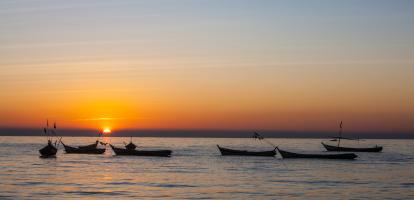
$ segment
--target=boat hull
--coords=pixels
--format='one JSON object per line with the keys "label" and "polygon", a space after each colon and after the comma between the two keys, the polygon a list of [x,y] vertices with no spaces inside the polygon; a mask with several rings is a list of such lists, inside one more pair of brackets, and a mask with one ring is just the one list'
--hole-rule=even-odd
{"label": "boat hull", "polygon": [[384,147],[379,146],[368,148],[359,148],[341,147],[329,145],[322,143],[322,144],[325,148],[327,151],[350,152],[381,152],[383,148]]}
{"label": "boat hull", "polygon": [[49,144],[47,145],[41,149],[40,148],[39,153],[42,155],[40,156],[44,158],[51,157],[55,157],[57,152],[57,148],[51,144]]}
{"label": "boat hull", "polygon": [[241,150],[237,150],[220,147],[221,146],[217,145],[218,148],[221,153],[221,155],[226,156],[264,156],[273,157],[276,155],[276,151],[275,150],[271,151],[263,151],[257,152]]}
{"label": "boat hull", "polygon": [[357,155],[353,153],[335,154],[303,154],[290,152],[278,149],[279,152],[284,159],[287,158],[299,158],[318,159],[349,159],[351,160],[357,158]]}
{"label": "boat hull", "polygon": [[172,151],[170,150],[140,150],[128,149],[118,148],[110,144],[110,146],[116,155],[129,156],[145,156],[164,157],[170,157],[172,153]]}
{"label": "boat hull", "polygon": [[62,142],[63,145],[66,153],[69,154],[102,154],[104,153],[106,149],[102,149],[94,147],[88,148],[79,148],[73,147],[66,145]]}

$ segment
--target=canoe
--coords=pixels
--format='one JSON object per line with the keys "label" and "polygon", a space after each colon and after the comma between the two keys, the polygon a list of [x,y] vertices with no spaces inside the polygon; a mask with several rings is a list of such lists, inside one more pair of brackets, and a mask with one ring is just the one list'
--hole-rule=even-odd
{"label": "canoe", "polygon": [[284,159],[287,158],[303,158],[322,159],[354,159],[358,156],[357,155],[353,153],[335,154],[303,154],[290,152],[278,149],[279,152]]}
{"label": "canoe", "polygon": [[269,151],[251,151],[241,150],[237,150],[226,148],[220,147],[218,144],[217,146],[223,156],[274,156],[276,155],[276,151],[275,150]]}
{"label": "canoe", "polygon": [[42,155],[40,156],[46,158],[49,157],[53,157],[55,156],[57,152],[57,148],[53,145],[51,141],[49,140],[47,145],[41,149],[40,148],[39,153]]}
{"label": "canoe", "polygon": [[335,146],[324,144],[322,141],[322,144],[328,152],[329,151],[335,151],[352,152],[381,152],[383,148],[382,146],[378,146],[367,148],[355,148],[347,147]]}
{"label": "canoe", "polygon": [[66,145],[62,142],[61,142],[64,147],[66,153],[69,154],[102,154],[104,153],[106,149],[103,149],[97,148],[97,143],[95,144],[85,146],[75,147],[70,146]]}
{"label": "canoe", "polygon": [[135,156],[149,156],[166,157],[170,157],[172,153],[172,151],[170,150],[140,150],[130,149],[118,148],[110,144],[109,144],[112,149],[116,155],[120,155]]}

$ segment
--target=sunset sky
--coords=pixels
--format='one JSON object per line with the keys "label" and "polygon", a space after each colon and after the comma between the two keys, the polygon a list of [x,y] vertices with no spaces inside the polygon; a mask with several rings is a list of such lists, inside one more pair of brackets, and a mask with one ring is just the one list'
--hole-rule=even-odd
{"label": "sunset sky", "polygon": [[94,0],[64,1],[36,1],[2,0],[0,4],[0,127],[41,127],[47,119],[58,122],[59,127],[67,128],[156,129],[209,129],[315,131],[329,131],[337,129],[338,121],[343,120],[347,130],[367,132],[414,132],[414,0],[318,1],[185,0],[111,1]]}

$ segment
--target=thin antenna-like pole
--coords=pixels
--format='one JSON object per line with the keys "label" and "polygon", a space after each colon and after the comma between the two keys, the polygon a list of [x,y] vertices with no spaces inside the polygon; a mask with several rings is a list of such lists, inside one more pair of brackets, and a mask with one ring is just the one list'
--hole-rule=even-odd
{"label": "thin antenna-like pole", "polygon": [[338,147],[340,147],[340,143],[342,136],[342,127],[343,123],[341,120],[340,125],[339,135],[338,142]]}
{"label": "thin antenna-like pole", "polygon": [[48,141],[51,140],[50,136],[49,123],[47,118],[46,125],[47,125],[46,128],[46,133]]}
{"label": "thin antenna-like pole", "polygon": [[260,133],[255,132],[253,137],[260,140],[261,141],[263,141],[269,145],[276,149],[278,146],[267,140],[259,134]]}
{"label": "thin antenna-like pole", "polygon": [[43,130],[46,137],[48,140],[47,135],[47,128],[45,126]]}
{"label": "thin antenna-like pole", "polygon": [[56,130],[57,128],[56,123],[55,121],[53,126],[54,130],[53,128],[52,132],[56,138],[55,142],[55,146],[57,146],[57,142],[58,142]]}

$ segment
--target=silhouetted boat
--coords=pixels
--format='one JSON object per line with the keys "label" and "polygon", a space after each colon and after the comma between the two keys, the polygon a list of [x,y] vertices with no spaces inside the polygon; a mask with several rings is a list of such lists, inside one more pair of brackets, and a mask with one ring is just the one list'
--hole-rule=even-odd
{"label": "silhouetted boat", "polygon": [[132,141],[132,137],[131,137],[129,145],[128,143],[127,145],[124,141],[125,147],[127,150],[135,150],[137,146],[138,145],[135,145]]}
{"label": "silhouetted boat", "polygon": [[131,142],[129,144],[125,145],[125,148],[129,150],[135,150],[137,146]]}
{"label": "silhouetted boat", "polygon": [[44,158],[55,157],[57,153],[58,149],[56,145],[58,142],[58,140],[55,140],[54,145],[52,140],[54,135],[55,137],[56,135],[56,131],[55,133],[56,127],[56,123],[54,123],[54,129],[50,129],[49,126],[48,119],[46,123],[47,125],[44,129],[45,136],[49,137],[48,138],[48,142],[46,146],[39,150],[39,154],[40,153],[42,158]]}
{"label": "silhouetted boat", "polygon": [[354,159],[358,156],[357,155],[353,153],[335,154],[303,154],[290,152],[282,150],[281,150],[278,148],[277,148],[283,159],[284,158],[304,158],[323,159]]}
{"label": "silhouetted boat", "polygon": [[251,151],[241,150],[237,150],[226,148],[220,147],[218,144],[217,146],[223,156],[274,156],[276,155],[276,151],[275,150],[269,151]]}
{"label": "silhouetted boat", "polygon": [[66,145],[61,141],[61,142],[64,147],[66,153],[71,154],[102,154],[104,153],[106,149],[97,148],[99,141],[97,140],[94,144],[83,146],[74,147]]}
{"label": "silhouetted boat", "polygon": [[55,157],[57,152],[57,148],[53,145],[51,140],[48,140],[48,144],[46,146],[39,150],[39,153],[42,155],[40,156],[46,158],[49,157]]}
{"label": "silhouetted boat", "polygon": [[166,157],[170,157],[172,153],[172,151],[170,150],[135,150],[135,147],[134,149],[118,148],[110,144],[109,144],[112,149],[116,155],[120,155],[135,156],[149,156]]}
{"label": "silhouetted boat", "polygon": [[382,146],[378,146],[366,148],[360,148],[344,147],[338,146],[328,145],[322,142],[320,143],[325,147],[327,151],[335,151],[352,152],[381,152],[383,148]]}
{"label": "silhouetted boat", "polygon": [[336,146],[332,145],[329,145],[322,142],[320,143],[324,146],[327,151],[333,151],[354,152],[381,152],[383,148],[382,146],[368,147],[363,148],[355,147],[341,147],[340,145],[341,139],[350,140],[358,140],[360,139],[346,138],[342,137],[342,120],[340,123],[340,127],[339,136],[334,138],[332,141],[336,141],[338,142]]}

